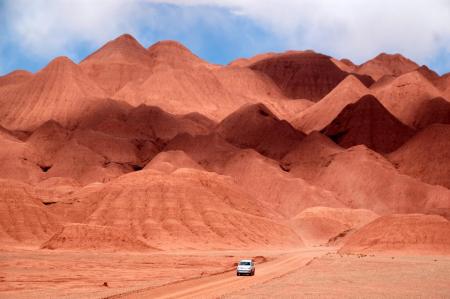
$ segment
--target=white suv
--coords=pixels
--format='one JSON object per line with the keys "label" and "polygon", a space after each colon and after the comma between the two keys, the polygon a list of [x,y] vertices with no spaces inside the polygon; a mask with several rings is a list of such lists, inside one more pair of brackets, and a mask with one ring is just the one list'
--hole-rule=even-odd
{"label": "white suv", "polygon": [[240,260],[240,261],[237,267],[237,276],[244,274],[253,276],[255,273],[255,267],[254,263],[252,259],[246,259],[244,260]]}

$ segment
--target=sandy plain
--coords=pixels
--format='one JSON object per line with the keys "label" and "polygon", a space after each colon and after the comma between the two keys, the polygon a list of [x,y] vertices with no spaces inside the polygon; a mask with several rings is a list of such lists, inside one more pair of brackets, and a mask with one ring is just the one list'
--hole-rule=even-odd
{"label": "sandy plain", "polygon": [[[450,285],[447,280],[450,275],[450,258],[446,256],[368,255],[356,255],[338,254],[335,247],[318,246],[299,249],[290,249],[238,251],[230,250],[207,251],[191,250],[142,253],[79,251],[60,251],[21,249],[7,250],[0,252],[0,298],[263,298],[378,298],[382,297],[407,298],[446,298],[450,296]],[[237,277],[235,273],[235,264],[240,258],[251,257],[256,259],[256,275],[252,277],[243,276]]]}

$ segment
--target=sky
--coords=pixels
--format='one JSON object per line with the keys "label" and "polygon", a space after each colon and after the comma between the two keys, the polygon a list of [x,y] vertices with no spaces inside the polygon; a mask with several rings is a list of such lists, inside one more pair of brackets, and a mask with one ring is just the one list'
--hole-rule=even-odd
{"label": "sky", "polygon": [[160,40],[171,39],[182,43],[203,59],[215,63],[225,64],[239,57],[249,57],[261,53],[311,49],[338,58],[348,58],[359,64],[381,53],[400,53],[421,65],[426,64],[440,74],[450,72],[450,0],[379,0],[375,1],[353,0],[150,0],[0,0],[0,76],[18,68],[36,72],[57,56],[68,56],[77,63],[110,40],[124,33],[131,33],[143,46],[147,47]]}

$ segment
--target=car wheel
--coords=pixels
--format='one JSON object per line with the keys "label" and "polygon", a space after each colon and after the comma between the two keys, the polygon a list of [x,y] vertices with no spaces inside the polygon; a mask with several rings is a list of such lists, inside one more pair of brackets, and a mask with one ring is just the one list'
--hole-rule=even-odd
{"label": "car wheel", "polygon": [[237,276],[240,276],[240,273],[236,273]]}

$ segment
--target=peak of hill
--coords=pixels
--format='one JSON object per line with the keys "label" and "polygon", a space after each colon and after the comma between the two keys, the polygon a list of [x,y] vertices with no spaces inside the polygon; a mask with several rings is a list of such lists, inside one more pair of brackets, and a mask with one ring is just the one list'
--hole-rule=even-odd
{"label": "peak of hill", "polygon": [[378,87],[371,88],[372,92],[388,110],[402,122],[407,125],[412,127],[421,108],[423,103],[431,99],[441,96],[441,91],[436,88],[429,80],[422,75],[419,71],[415,70],[402,75]]}
{"label": "peak of hill", "polygon": [[152,45],[147,48],[147,52],[152,60],[153,64],[159,66],[163,65],[178,69],[183,69],[195,67],[202,66],[209,69],[213,69],[217,67],[211,64],[210,64],[202,59],[196,55],[189,49],[179,42],[172,40],[162,40],[164,41],[159,41]]}
{"label": "peak of hill", "polygon": [[193,169],[204,170],[201,166],[185,153],[180,150],[171,150],[162,152],[157,155],[146,165],[144,169],[151,169],[160,171],[166,173],[171,173],[180,168],[189,168]]}
{"label": "peak of hill", "polygon": [[44,69],[45,70],[50,70],[53,68],[62,67],[72,67],[77,65],[68,57],[66,56],[59,56],[52,60]]}
{"label": "peak of hill", "polygon": [[268,58],[278,55],[279,54],[272,52],[267,53],[259,54],[249,58],[239,58],[229,63],[230,66],[245,67],[247,67],[257,62],[258,61]]}
{"label": "peak of hill", "polygon": [[439,81],[440,77],[437,73],[429,68],[425,65],[422,65],[416,70],[431,82],[435,84],[437,84],[437,81]]}
{"label": "peak of hill", "polygon": [[217,127],[218,134],[234,145],[241,148],[252,148],[264,155],[275,159],[279,159],[292,149],[305,135],[301,132],[296,130],[286,121],[278,119],[264,104],[254,104],[242,107],[224,119]]}
{"label": "peak of hill", "polygon": [[98,63],[102,62],[107,63],[126,63],[143,64],[150,63],[149,55],[144,47],[132,36],[128,34],[125,34],[120,36],[115,39],[108,42],[96,51],[85,58],[79,65],[84,65]]}
{"label": "peak of hill", "polygon": [[386,153],[391,152],[399,147],[411,137],[415,133],[412,129],[403,124],[398,120],[372,95],[365,95],[355,103],[347,105],[337,117],[326,127],[321,131],[341,146],[347,148],[356,145],[363,144],[376,151],[382,153]]}
{"label": "peak of hill", "polygon": [[80,67],[110,96],[114,94],[129,82],[134,81],[143,81],[150,73],[150,69],[152,65],[152,60],[146,49],[130,35],[125,34],[107,43],[99,49],[87,57],[80,63]]}
{"label": "peak of hill", "polygon": [[356,72],[359,74],[369,75],[376,81],[385,75],[398,76],[416,69],[420,66],[416,64],[416,63],[405,57],[399,54],[390,54],[382,53],[364,63],[357,68]]}
{"label": "peak of hill", "polygon": [[173,55],[163,50],[163,54],[155,56],[152,60],[155,64],[148,75],[142,82],[138,80],[127,84],[118,92],[113,97],[135,106],[142,104],[153,106],[157,106],[168,112],[175,114],[185,114],[195,112],[200,113],[214,120],[220,120],[238,107],[246,103],[249,99],[241,96],[232,94],[220,81],[214,73],[214,69],[203,63],[192,63],[192,59],[181,56]]}
{"label": "peak of hill", "polygon": [[147,48],[147,50],[151,57],[156,59],[164,57],[165,58],[171,58],[174,60],[181,59],[185,59],[186,61],[190,59],[194,62],[201,62],[202,60],[197,56],[192,53],[189,49],[179,42],[172,40],[162,40],[164,41],[159,41]]}
{"label": "peak of hill", "polygon": [[355,71],[357,67],[351,60],[347,59],[343,59],[339,60],[334,58],[331,58],[332,62],[343,71],[350,73],[356,72]]}
{"label": "peak of hill", "polygon": [[1,99],[0,104],[0,111],[4,116],[0,124],[11,129],[29,130],[35,128],[45,122],[52,119],[66,126],[73,125],[76,120],[83,115],[86,110],[96,99],[103,98],[105,94],[80,68],[67,57],[58,57],[50,62],[47,66],[38,72],[30,79],[7,90],[0,90]]}
{"label": "peak of hill", "polygon": [[301,112],[299,116],[293,120],[293,126],[308,134],[309,132],[322,130],[326,126],[349,104],[353,103],[365,95],[370,93],[369,89],[358,79],[354,75],[349,75],[342,81],[320,101]]}
{"label": "peak of hill", "polygon": [[338,68],[331,60],[329,56],[312,52],[307,51],[303,52],[299,52],[282,54],[260,60],[251,65],[250,68],[264,73],[271,77],[287,97],[294,98],[306,98],[314,101],[318,101],[330,91],[347,76],[347,73]]}

